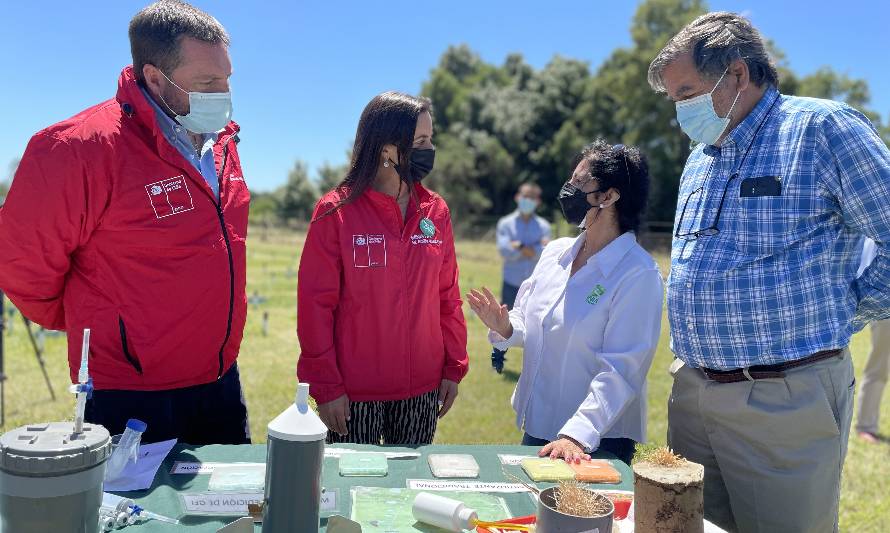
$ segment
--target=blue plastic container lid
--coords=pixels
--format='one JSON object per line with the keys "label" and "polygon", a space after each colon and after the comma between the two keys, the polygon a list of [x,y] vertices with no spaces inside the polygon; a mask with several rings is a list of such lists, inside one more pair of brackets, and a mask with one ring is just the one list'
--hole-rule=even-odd
{"label": "blue plastic container lid", "polygon": [[147,429],[147,424],[141,420],[135,419],[129,419],[126,424],[126,428],[142,433]]}

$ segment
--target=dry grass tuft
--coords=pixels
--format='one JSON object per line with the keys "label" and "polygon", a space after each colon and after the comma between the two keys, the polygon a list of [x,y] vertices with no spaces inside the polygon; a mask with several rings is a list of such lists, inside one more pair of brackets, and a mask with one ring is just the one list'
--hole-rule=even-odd
{"label": "dry grass tuft", "polygon": [[642,455],[641,459],[642,461],[665,467],[676,467],[685,462],[685,459],[675,453],[666,446],[662,446],[654,449],[649,450]]}
{"label": "dry grass tuft", "polygon": [[611,505],[608,498],[598,493],[593,492],[577,481],[565,481],[560,483],[559,488],[554,493],[557,511],[564,514],[580,517],[592,517],[603,516],[608,512]]}

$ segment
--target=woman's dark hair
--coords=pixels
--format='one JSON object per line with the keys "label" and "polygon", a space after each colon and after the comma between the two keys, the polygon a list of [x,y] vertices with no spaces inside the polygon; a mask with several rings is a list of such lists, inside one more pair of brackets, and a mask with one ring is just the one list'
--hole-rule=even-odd
{"label": "woman's dark hair", "polygon": [[604,191],[614,187],[619,193],[621,198],[615,203],[620,233],[638,230],[648,200],[649,184],[648,164],[645,157],[638,148],[621,144],[611,145],[602,139],[598,139],[586,146],[576,158],[572,167],[573,172],[582,161],[587,161],[589,175],[599,182],[599,190]]}
{"label": "woman's dark hair", "polygon": [[400,168],[407,169],[411,151],[413,146],[418,117],[423,113],[431,111],[431,102],[427,99],[393,91],[389,91],[376,96],[368,103],[361,115],[357,129],[349,169],[345,177],[335,189],[344,191],[346,196],[341,198],[333,208],[316,218],[317,221],[359,198],[374,182],[380,162],[381,153],[385,145],[390,144],[396,146],[399,156],[397,163]]}

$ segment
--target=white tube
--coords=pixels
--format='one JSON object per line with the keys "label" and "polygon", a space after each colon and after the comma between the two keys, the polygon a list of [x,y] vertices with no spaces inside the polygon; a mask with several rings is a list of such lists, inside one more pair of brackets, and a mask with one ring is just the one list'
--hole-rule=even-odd
{"label": "white tube", "polygon": [[451,532],[459,533],[465,530],[475,528],[478,517],[476,511],[465,507],[462,502],[436,495],[422,492],[415,499],[412,509],[413,516],[419,522],[441,528]]}
{"label": "white tube", "polygon": [[179,525],[180,521],[176,519],[141,509],[138,513],[135,513],[130,516],[130,524],[140,523],[145,521],[152,520],[175,525]]}
{"label": "white tube", "polygon": [[88,362],[90,338],[90,329],[84,329],[83,336],[82,351],[78,379],[79,383],[84,384],[88,382]]}
{"label": "white tube", "polygon": [[177,525],[181,522],[177,519],[172,518],[161,515],[148,511],[143,510],[140,514],[148,519],[155,520],[161,522]]}
{"label": "white tube", "polygon": [[82,433],[85,414],[85,406],[87,398],[87,394],[82,392],[76,395],[76,409],[75,418],[74,433],[78,434]]}
{"label": "white tube", "polygon": [[[78,381],[80,385],[86,385],[89,380],[88,361],[90,337],[90,329],[88,328],[83,331],[83,338],[81,360],[78,375]],[[80,391],[77,395],[74,429],[74,434],[82,434],[85,411],[85,406],[87,398],[87,393]]]}

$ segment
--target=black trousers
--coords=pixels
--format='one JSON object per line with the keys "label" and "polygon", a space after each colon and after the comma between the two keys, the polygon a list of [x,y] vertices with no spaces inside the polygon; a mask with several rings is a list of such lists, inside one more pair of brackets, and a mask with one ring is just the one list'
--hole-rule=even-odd
{"label": "black trousers", "polygon": [[146,422],[147,428],[142,440],[147,443],[178,438],[179,442],[196,445],[215,444],[250,444],[250,437],[247,410],[243,398],[238,368],[236,364],[218,380],[211,383],[178,389],[155,391],[101,390],[93,392],[93,398],[87,401],[85,416],[86,421],[104,426],[112,435],[123,433],[127,419],[135,418]]}
{"label": "black trousers", "polygon": [[327,443],[341,443],[403,445],[426,445],[432,443],[438,420],[438,390],[403,400],[389,401],[350,402],[350,419],[347,423],[348,435],[342,436],[329,431]]}
{"label": "black trousers", "polygon": [[[605,438],[601,440],[597,451],[605,451],[613,454],[626,464],[630,466],[635,450],[636,441],[628,438]],[[546,446],[550,441],[538,438],[525,433],[522,441],[522,445],[527,446]]]}

